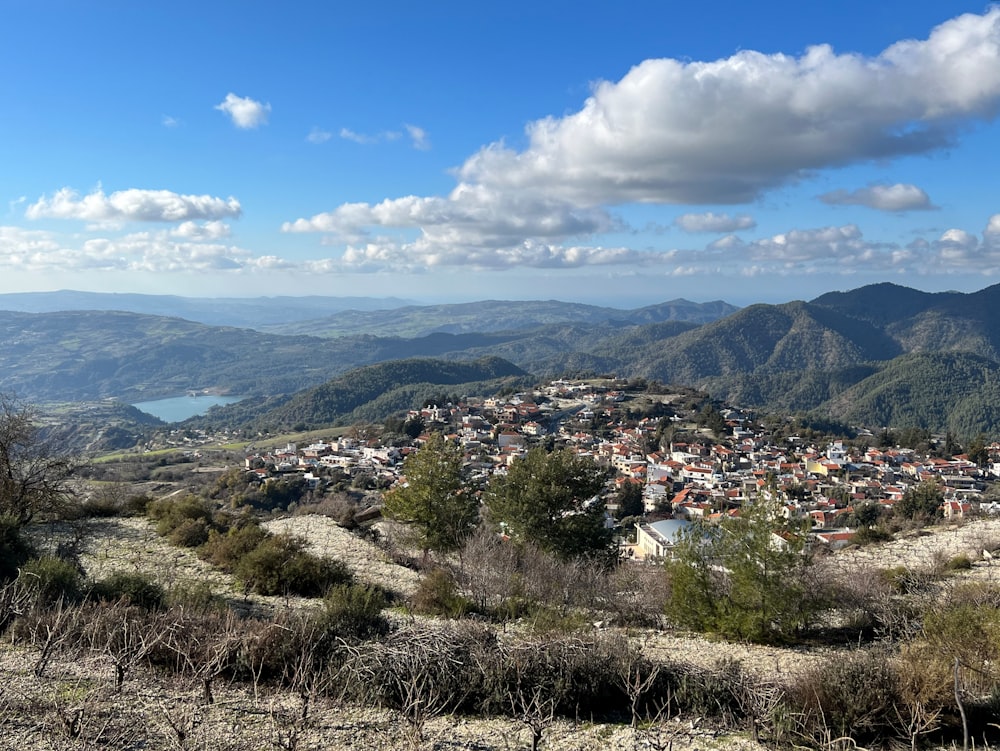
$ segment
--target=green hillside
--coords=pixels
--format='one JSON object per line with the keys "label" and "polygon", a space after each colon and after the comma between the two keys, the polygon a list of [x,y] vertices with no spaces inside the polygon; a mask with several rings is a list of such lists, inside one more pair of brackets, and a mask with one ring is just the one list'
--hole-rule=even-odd
{"label": "green hillside", "polygon": [[836,418],[860,424],[875,426],[920,427],[937,431],[950,430],[960,436],[973,436],[981,432],[992,434],[1000,433],[1000,363],[972,353],[913,353],[894,359],[878,371],[842,392],[824,405],[824,410]]}
{"label": "green hillside", "polygon": [[526,373],[507,361],[493,357],[467,362],[457,362],[433,359],[412,359],[386,362],[353,370],[337,378],[289,397],[270,402],[250,400],[223,407],[213,408],[206,417],[192,419],[189,424],[201,426],[223,425],[264,426],[273,431],[286,428],[303,429],[350,423],[360,420],[373,421],[382,420],[396,412],[418,406],[425,397],[446,392],[493,394],[506,383],[515,382],[521,386]]}

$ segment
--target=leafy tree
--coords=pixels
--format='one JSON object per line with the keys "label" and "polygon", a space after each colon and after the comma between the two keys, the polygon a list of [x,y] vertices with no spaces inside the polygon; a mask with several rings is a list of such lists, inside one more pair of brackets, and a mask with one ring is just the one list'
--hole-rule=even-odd
{"label": "leafy tree", "polygon": [[405,421],[402,426],[402,432],[411,439],[415,439],[421,435],[425,429],[425,424],[423,418],[418,415]]}
{"label": "leafy tree", "polygon": [[981,433],[970,441],[967,450],[968,459],[973,462],[980,468],[985,467],[989,462],[989,452],[986,446],[985,436]]}
{"label": "leafy tree", "polygon": [[604,486],[608,473],[589,458],[577,456],[570,448],[548,454],[543,448],[534,448],[513,463],[506,475],[493,475],[486,492],[486,501],[492,521],[502,525],[514,539],[531,542],[565,560],[576,558],[612,558],[615,551],[614,535],[604,524],[605,504],[598,496]]}
{"label": "leafy tree", "polygon": [[40,514],[63,512],[72,496],[69,480],[74,468],[73,463],[66,457],[58,455],[40,437],[33,410],[4,395],[0,395],[0,514],[19,525],[24,525]]}
{"label": "leafy tree", "polygon": [[458,549],[478,523],[478,500],[463,483],[462,472],[463,454],[460,446],[435,432],[421,449],[406,458],[402,469],[407,483],[391,489],[384,496],[383,515],[414,526],[418,542],[425,554],[429,551],[448,552]]}
{"label": "leafy tree", "polygon": [[943,500],[943,492],[940,486],[934,481],[925,481],[916,486],[909,489],[905,492],[903,498],[894,505],[893,512],[904,518],[920,521],[929,521],[941,516],[942,512],[941,507]]}
{"label": "leafy tree", "polygon": [[767,643],[787,641],[806,625],[822,606],[818,592],[805,580],[810,560],[803,554],[804,538],[802,530],[788,526],[778,512],[778,504],[759,500],[745,506],[740,517],[727,519],[717,527],[694,526],[676,548],[676,558],[667,565],[671,580],[671,598],[667,608],[668,615],[677,623],[697,630],[718,632],[728,637]]}
{"label": "leafy tree", "polygon": [[627,517],[633,517],[642,516],[645,509],[644,505],[642,484],[634,482],[627,482],[622,485],[617,494],[616,500],[618,507],[616,514],[616,518],[620,520]]}

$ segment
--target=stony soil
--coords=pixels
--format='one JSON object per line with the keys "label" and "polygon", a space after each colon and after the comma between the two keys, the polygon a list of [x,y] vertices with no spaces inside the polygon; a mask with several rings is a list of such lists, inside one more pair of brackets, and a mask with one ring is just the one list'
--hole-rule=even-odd
{"label": "stony soil", "polygon": [[[244,686],[218,687],[215,705],[202,704],[198,685],[147,674],[129,679],[119,694],[114,691],[109,665],[97,660],[54,662],[42,678],[32,675],[33,654],[5,643],[0,644],[0,749],[230,749],[490,749],[528,748],[531,733],[511,719],[437,718],[429,722],[419,744],[402,718],[392,712],[318,702],[306,720],[301,719],[296,696]],[[76,538],[87,573],[96,579],[114,570],[149,570],[168,587],[186,581],[207,581],[220,593],[238,600],[242,595],[231,578],[211,568],[189,551],[175,548],[159,537],[145,518],[96,520],[35,530],[34,541],[47,549]],[[902,566],[927,571],[960,554],[967,554],[976,564],[960,576],[1000,582],[1000,561],[983,561],[982,550],[996,551],[1000,538],[1000,520],[989,519],[917,533],[878,547],[842,550],[820,563],[833,575],[872,576],[876,570]],[[650,631],[633,635],[649,657],[711,666],[730,658],[762,677],[778,681],[809,668],[835,652],[828,648],[783,649],[711,641],[695,635]],[[601,749],[754,749],[749,739],[732,735],[723,737],[685,722],[665,722],[642,732],[623,726],[560,722],[547,729],[543,748],[559,751]],[[383,549],[344,530],[325,517],[302,516],[268,522],[271,531],[287,531],[305,538],[313,552],[343,559],[363,579],[407,594],[417,583],[417,572],[391,563]],[[261,605],[296,608],[302,603],[261,597]]]}

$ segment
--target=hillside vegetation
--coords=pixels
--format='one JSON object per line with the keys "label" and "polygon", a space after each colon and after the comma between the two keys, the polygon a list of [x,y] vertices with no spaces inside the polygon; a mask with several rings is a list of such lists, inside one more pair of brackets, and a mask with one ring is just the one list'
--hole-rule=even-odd
{"label": "hillside vegetation", "polygon": [[[798,412],[813,411],[871,426],[917,427],[966,435],[1000,432],[996,411],[990,407],[1000,352],[1000,321],[992,314],[1000,305],[1000,285],[972,293],[926,293],[890,284],[879,284],[802,301],[733,310],[724,303],[696,304],[678,300],[629,311],[557,302],[486,302],[341,313],[331,319],[294,324],[311,335],[267,334],[247,329],[213,327],[180,319],[120,312],[24,313],[0,312],[0,390],[37,402],[68,402],[111,398],[131,402],[206,390],[252,397],[253,420],[271,410],[281,423],[317,424],[317,420],[380,419],[389,411],[409,407],[432,384],[476,383],[479,377],[457,382],[447,375],[405,377],[360,400],[329,400],[329,407],[307,417],[292,395],[317,387],[358,368],[391,361],[427,358],[456,363],[497,356],[537,378],[565,375],[612,374],[706,389],[716,398],[750,407]],[[217,415],[251,418],[243,408]]]}

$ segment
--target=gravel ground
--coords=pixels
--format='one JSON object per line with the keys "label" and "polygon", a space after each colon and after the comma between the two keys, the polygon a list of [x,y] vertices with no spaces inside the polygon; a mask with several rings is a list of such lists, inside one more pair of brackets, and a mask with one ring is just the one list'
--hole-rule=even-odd
{"label": "gravel ground", "polygon": [[327,516],[305,515],[275,520],[263,525],[271,532],[283,532],[304,538],[307,542],[309,551],[320,556],[336,558],[346,563],[361,581],[378,585],[406,596],[414,593],[420,578],[417,572],[392,562],[384,551],[375,544],[339,526]]}
{"label": "gravel ground", "polygon": [[[215,687],[215,704],[204,704],[199,686],[190,681],[138,670],[131,672],[119,692],[114,689],[111,666],[98,657],[51,662],[42,678],[33,674],[33,653],[0,643],[0,751],[94,749],[250,751],[261,749],[294,749],[298,751],[325,751],[333,749],[383,750],[410,749],[506,751],[531,747],[528,728],[509,718],[482,719],[447,716],[429,719],[419,740],[399,713],[316,699],[306,719],[302,719],[300,699],[284,691],[236,685]],[[761,747],[738,735],[720,735],[687,721],[668,721],[638,731],[622,725],[559,721],[545,728],[542,748],[551,751],[640,751],[649,749],[758,751]]]}

